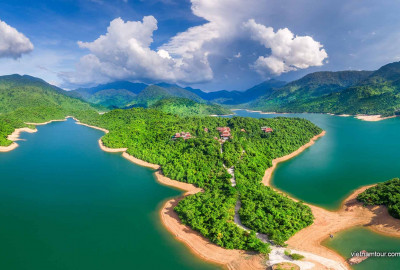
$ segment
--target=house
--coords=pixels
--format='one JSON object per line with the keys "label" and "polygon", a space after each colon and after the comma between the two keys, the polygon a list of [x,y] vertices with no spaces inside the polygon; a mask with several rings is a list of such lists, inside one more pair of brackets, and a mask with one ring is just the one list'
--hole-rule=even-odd
{"label": "house", "polygon": [[246,130],[242,128],[240,131],[242,132],[246,132]]}
{"label": "house", "polygon": [[174,140],[178,139],[179,138],[183,138],[184,140],[191,139],[192,137],[190,133],[188,132],[180,132],[182,133],[177,133],[171,138]]}
{"label": "house", "polygon": [[218,127],[217,130],[219,131],[221,139],[224,140],[228,140],[232,136],[230,132],[231,132],[230,128],[228,127]]}
{"label": "house", "polygon": [[207,132],[208,134],[209,130],[208,128],[204,128],[204,132]]}
{"label": "house", "polygon": [[269,133],[273,132],[273,129],[269,127],[261,127],[261,130],[265,132],[265,133]]}

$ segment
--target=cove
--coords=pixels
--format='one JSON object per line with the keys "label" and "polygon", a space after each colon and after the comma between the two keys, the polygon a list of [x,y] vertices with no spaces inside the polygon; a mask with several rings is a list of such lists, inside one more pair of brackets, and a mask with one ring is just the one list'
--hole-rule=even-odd
{"label": "cove", "polygon": [[338,208],[343,200],[359,187],[384,181],[400,176],[400,119],[396,118],[375,122],[361,121],[352,117],[343,117],[320,114],[264,114],[241,110],[235,111],[236,115],[245,117],[266,118],[281,116],[306,118],[327,131],[326,135],[318,140],[315,144],[296,157],[278,165],[272,177],[272,185],[281,190],[303,201],[332,210]]}
{"label": "cove", "polygon": [[20,146],[15,150],[8,153],[0,153],[0,262],[0,268],[7,270],[43,270],[132,269],[220,269],[219,267],[202,261],[189,252],[187,248],[163,228],[159,216],[159,210],[163,202],[168,198],[179,196],[182,192],[160,185],[155,181],[152,170],[135,165],[117,154],[106,153],[99,149],[97,141],[104,133],[100,131],[76,124],[71,118],[64,122],[56,122],[43,126],[38,126],[38,132],[33,134],[22,133],[21,138],[27,140],[17,142]]}
{"label": "cove", "polygon": [[[375,233],[367,229],[361,227],[357,227],[340,233],[332,239],[327,239],[323,244],[328,247],[334,249],[340,253],[343,257],[347,259],[351,257],[351,252],[365,250],[369,252],[399,252],[400,255],[400,239],[396,239]],[[357,265],[351,266],[356,270],[367,270],[384,269],[391,270],[400,269],[400,256],[396,257],[372,257]]]}

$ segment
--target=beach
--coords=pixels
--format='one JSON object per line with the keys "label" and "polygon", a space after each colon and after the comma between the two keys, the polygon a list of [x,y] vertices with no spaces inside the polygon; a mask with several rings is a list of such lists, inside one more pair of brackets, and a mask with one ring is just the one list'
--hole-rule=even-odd
{"label": "beach", "polygon": [[396,115],[385,117],[380,116],[382,115],[361,115],[359,114],[354,117],[360,120],[374,122],[378,121],[381,121],[387,119],[389,119],[397,117]]}

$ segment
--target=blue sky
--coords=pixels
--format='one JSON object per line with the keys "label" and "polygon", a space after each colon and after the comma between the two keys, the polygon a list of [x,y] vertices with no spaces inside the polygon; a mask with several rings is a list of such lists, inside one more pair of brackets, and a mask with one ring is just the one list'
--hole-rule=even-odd
{"label": "blue sky", "polygon": [[371,1],[345,0],[188,0],[132,0],[28,1],[20,0],[0,1],[0,74],[20,73],[40,77],[54,84],[67,88],[92,85],[117,80],[143,81],[149,83],[163,81],[196,87],[207,90],[232,89],[242,90],[269,78],[292,80],[311,72],[323,70],[372,70],[391,62],[400,61],[400,0]]}

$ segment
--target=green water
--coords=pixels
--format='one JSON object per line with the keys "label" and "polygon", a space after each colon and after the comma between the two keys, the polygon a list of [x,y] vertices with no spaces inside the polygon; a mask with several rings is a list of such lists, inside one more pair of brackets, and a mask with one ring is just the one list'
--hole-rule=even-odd
{"label": "green water", "polygon": [[[326,135],[317,141],[315,145],[307,149],[296,157],[278,165],[272,179],[274,186],[302,200],[330,209],[338,208],[341,202],[358,187],[383,181],[396,177],[400,177],[400,119],[390,119],[378,122],[367,122],[348,117],[341,117],[318,114],[300,114],[268,115],[243,111],[236,111],[237,115],[259,118],[263,117],[268,118],[279,116],[294,117],[300,117],[308,119],[327,131]],[[350,258],[350,252],[363,250],[372,251],[383,251],[400,252],[400,239],[383,236],[372,232],[364,228],[355,228],[338,234],[332,239],[326,240],[325,245],[337,251],[345,258]],[[357,270],[395,270],[400,269],[400,258],[370,258],[354,267]]]}
{"label": "green water", "polygon": [[273,185],[282,190],[301,200],[330,209],[338,208],[343,200],[356,189],[362,186],[388,180],[400,176],[400,118],[386,120],[378,122],[367,122],[358,120],[351,117],[342,117],[319,114],[299,114],[269,115],[236,110],[237,115],[260,118],[264,117],[268,118],[279,116],[306,118],[327,131],[326,135],[318,140],[315,145],[307,149],[297,157],[278,165],[272,179]]}
{"label": "green water", "polygon": [[156,183],[151,170],[135,165],[124,159],[118,154],[105,153],[98,148],[97,140],[104,134],[100,131],[75,124],[72,120],[38,127],[39,132],[34,134],[23,133],[21,137],[28,140],[19,142],[20,147],[10,153],[0,153],[0,270],[43,270],[160,269],[220,269],[213,265],[204,263],[191,254],[183,244],[177,241],[161,226],[158,212],[163,201],[170,197],[177,196],[180,192]]}
{"label": "green water", "polygon": [[[335,238],[327,240],[323,243],[328,247],[337,250],[343,257],[347,259],[351,257],[351,252],[357,252],[365,249],[368,252],[398,252],[400,254],[400,240],[381,235],[374,233],[367,229],[361,227],[357,227],[340,233],[335,236]],[[359,264],[352,267],[356,270],[374,270],[378,269],[387,270],[392,270],[400,269],[400,256],[396,257],[371,257]]]}

